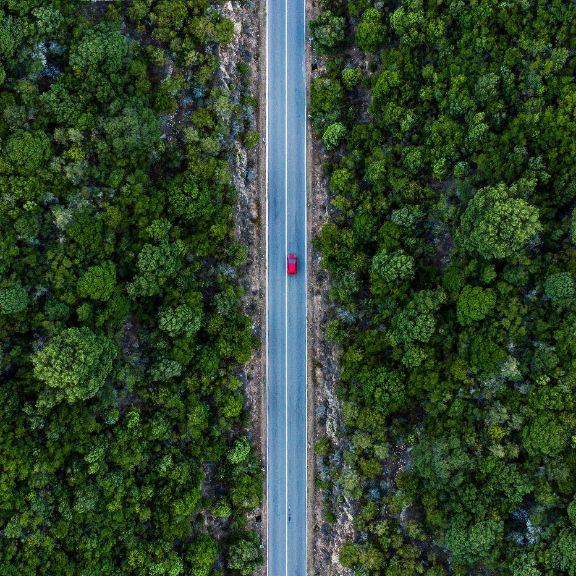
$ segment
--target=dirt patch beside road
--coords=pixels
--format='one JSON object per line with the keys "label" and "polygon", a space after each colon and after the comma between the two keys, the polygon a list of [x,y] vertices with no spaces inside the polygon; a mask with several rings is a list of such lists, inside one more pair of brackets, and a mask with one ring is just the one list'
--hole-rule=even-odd
{"label": "dirt patch beside road", "polygon": [[[312,246],[313,239],[317,237],[325,223],[329,220],[330,202],[328,191],[328,183],[323,173],[322,165],[325,159],[322,147],[313,135],[309,125],[307,158],[308,168],[308,255],[308,352],[309,356],[308,393],[308,428],[309,432],[308,477],[309,492],[308,498],[309,574],[316,576],[349,576],[353,573],[339,564],[338,558],[340,545],[353,537],[352,504],[344,500],[335,511],[335,520],[329,524],[324,515],[324,494],[316,485],[316,477],[328,471],[322,469],[321,459],[314,454],[313,446],[320,438],[328,437],[334,446],[339,444],[343,424],[340,404],[336,396],[335,387],[339,376],[338,367],[338,349],[326,340],[326,327],[332,316],[330,303],[328,299],[329,279],[328,274],[322,270],[320,253]],[[312,79],[323,73],[321,59],[316,68],[312,70],[312,53],[308,47],[306,67],[308,87]],[[322,9],[318,0],[306,0],[307,21],[315,17]]]}
{"label": "dirt patch beside road", "polygon": [[[326,328],[331,316],[328,297],[329,281],[327,273],[321,269],[321,259],[317,251],[311,245],[308,252],[309,288],[308,321],[309,367],[309,440],[312,444],[309,449],[309,534],[311,555],[309,573],[315,576],[347,576],[353,573],[339,564],[338,557],[340,546],[353,535],[351,503],[343,501],[335,511],[335,520],[330,523],[325,519],[324,507],[324,494],[316,485],[315,478],[326,471],[321,468],[321,458],[314,455],[313,444],[323,437],[328,437],[334,446],[341,442],[342,417],[340,404],[336,396],[335,387],[338,377],[338,350],[326,340]],[[315,238],[328,218],[328,208],[329,202],[326,183],[321,166],[322,154],[318,143],[311,139],[309,146],[310,170],[309,203],[309,238]]]}
{"label": "dirt patch beside road", "polygon": [[[246,400],[251,419],[248,432],[254,445],[260,452],[264,465],[266,453],[266,431],[265,326],[266,253],[265,247],[266,175],[265,147],[264,138],[266,128],[265,107],[266,74],[265,43],[265,0],[245,0],[241,2],[235,0],[226,2],[222,8],[223,15],[233,21],[235,30],[234,41],[220,49],[222,83],[231,91],[233,101],[240,104],[248,98],[256,96],[259,104],[256,109],[244,108],[251,124],[250,129],[258,131],[261,136],[260,142],[255,148],[248,150],[237,139],[229,160],[233,181],[238,194],[234,212],[235,226],[235,237],[247,248],[247,261],[240,279],[244,291],[243,306],[244,312],[252,318],[254,332],[262,342],[251,359],[244,367],[240,376],[244,383]],[[250,523],[262,536],[264,544],[266,543],[266,514],[264,497],[263,507],[251,513]],[[249,68],[248,78],[244,77],[238,67],[239,62],[245,63]],[[266,574],[265,564],[255,575],[262,576]]]}

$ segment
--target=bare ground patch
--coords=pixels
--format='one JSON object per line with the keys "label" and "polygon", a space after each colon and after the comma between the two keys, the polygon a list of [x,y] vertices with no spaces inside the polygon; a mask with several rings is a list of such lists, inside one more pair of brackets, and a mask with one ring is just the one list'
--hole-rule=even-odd
{"label": "bare ground patch", "polygon": [[[244,383],[247,406],[251,417],[248,432],[254,444],[260,452],[263,462],[265,462],[265,279],[266,272],[265,251],[265,162],[263,137],[255,148],[247,150],[237,138],[229,162],[234,186],[238,195],[234,212],[235,236],[247,249],[247,261],[241,273],[240,281],[244,290],[243,305],[244,312],[252,319],[254,332],[262,342],[244,368],[240,376]],[[265,68],[264,47],[261,41],[264,36],[264,10],[265,0],[249,0],[242,2],[234,0],[225,3],[222,8],[223,15],[234,23],[235,33],[233,42],[220,48],[221,69],[221,82],[230,90],[233,101],[240,102],[248,96],[257,96],[259,105],[249,119],[250,129],[258,131],[262,136],[265,132]],[[261,534],[265,543],[265,499],[263,507],[254,511],[249,517],[250,525]],[[239,62],[243,62],[248,66],[249,88],[238,67]],[[266,565],[253,574],[260,576],[266,574]]]}
{"label": "bare ground patch", "polygon": [[[340,445],[343,425],[341,407],[335,392],[335,386],[339,376],[338,365],[338,349],[326,340],[327,325],[332,316],[330,303],[328,299],[329,279],[328,274],[322,270],[320,254],[312,245],[312,241],[320,232],[323,226],[329,219],[330,202],[327,183],[322,167],[325,157],[321,145],[313,136],[309,126],[307,155],[308,167],[308,232],[309,244],[307,258],[308,270],[308,351],[310,360],[308,377],[309,477],[308,521],[309,529],[309,573],[315,576],[348,576],[353,573],[340,565],[338,558],[340,546],[353,537],[352,516],[352,503],[344,500],[335,508],[335,522],[328,522],[325,517],[324,493],[316,487],[315,479],[321,471],[322,459],[314,455],[313,446],[320,438],[328,437],[333,445]],[[322,73],[322,61],[315,60],[315,69],[312,70],[312,54],[308,48],[307,59],[307,83]],[[307,0],[307,22],[322,10],[318,0]]]}

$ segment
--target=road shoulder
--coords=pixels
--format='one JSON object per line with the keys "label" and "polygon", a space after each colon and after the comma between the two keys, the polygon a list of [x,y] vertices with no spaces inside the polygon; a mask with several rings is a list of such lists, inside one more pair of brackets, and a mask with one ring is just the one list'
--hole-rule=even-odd
{"label": "road shoulder", "polygon": [[[237,64],[242,61],[248,63],[251,92],[258,102],[251,128],[260,134],[260,143],[252,149],[247,149],[238,141],[230,161],[233,183],[237,191],[237,200],[234,211],[235,237],[247,249],[247,258],[240,281],[244,291],[243,310],[251,319],[254,332],[260,340],[260,345],[255,351],[250,361],[243,366],[241,377],[244,384],[246,403],[250,416],[248,432],[254,445],[259,452],[264,466],[266,454],[266,308],[266,132],[266,0],[225,2],[222,9],[223,15],[234,22],[235,34],[233,42],[222,49],[224,64],[221,70],[225,81],[238,87],[243,82]],[[261,534],[263,545],[266,546],[266,487],[264,482],[263,504],[250,515],[250,525]],[[255,576],[264,576],[267,570],[265,565],[255,572]]]}
{"label": "road shoulder", "polygon": [[[353,537],[352,517],[350,507],[346,502],[339,506],[334,521],[330,524],[325,517],[322,490],[317,487],[316,479],[323,474],[321,459],[314,454],[314,445],[321,438],[328,437],[334,446],[339,443],[339,431],[342,426],[341,406],[335,392],[338,376],[338,349],[326,340],[326,328],[332,316],[332,311],[328,297],[329,275],[322,269],[320,254],[313,246],[313,239],[318,236],[323,226],[330,218],[330,201],[328,191],[328,183],[322,168],[325,156],[318,140],[313,135],[308,117],[307,135],[308,227],[308,353],[309,357],[308,380],[308,541],[308,574],[316,576],[348,576],[353,573],[339,564],[338,555],[341,544]],[[307,43],[306,79],[308,88],[312,80],[322,72],[321,65],[311,51],[310,44]],[[322,10],[319,0],[306,0],[307,23]]]}

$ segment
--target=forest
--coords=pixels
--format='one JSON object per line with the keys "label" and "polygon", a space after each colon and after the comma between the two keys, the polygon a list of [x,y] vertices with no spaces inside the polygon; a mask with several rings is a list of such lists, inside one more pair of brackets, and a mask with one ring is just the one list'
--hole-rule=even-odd
{"label": "forest", "polygon": [[562,0],[401,0],[397,3],[363,0],[322,0],[320,13],[310,22],[315,68],[310,97],[313,128],[325,151],[324,169],[330,193],[330,219],[315,242],[331,280],[332,312],[327,336],[341,354],[338,393],[342,407],[342,427],[337,444],[325,437],[314,446],[319,463],[316,485],[322,491],[327,521],[334,522],[338,508],[348,501],[354,510],[354,537],[339,548],[340,563],[358,575],[414,576],[476,575],[527,576],[576,574],[576,87],[576,5]]}
{"label": "forest", "polygon": [[262,465],[249,437],[241,367],[259,344],[241,304],[240,276],[246,252],[233,236],[234,193],[228,157],[236,143],[257,144],[253,118],[257,104],[251,93],[245,62],[238,62],[236,85],[221,82],[219,50],[233,39],[233,23],[222,16],[220,3],[203,0],[130,0],[107,2],[0,0],[0,575],[5,576],[109,576],[249,575],[263,560],[260,538],[247,516],[262,503]]}

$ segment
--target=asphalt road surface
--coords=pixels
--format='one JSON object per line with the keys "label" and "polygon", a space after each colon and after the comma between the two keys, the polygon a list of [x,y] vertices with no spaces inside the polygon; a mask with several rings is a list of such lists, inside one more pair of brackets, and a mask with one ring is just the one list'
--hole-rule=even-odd
{"label": "asphalt road surface", "polygon": [[[304,0],[267,0],[267,315],[267,484],[268,520],[267,563],[269,576],[305,576],[307,561],[307,450],[306,389],[307,362],[306,339],[306,152],[305,29]],[[295,253],[299,259],[297,276],[287,276],[287,253]]]}

